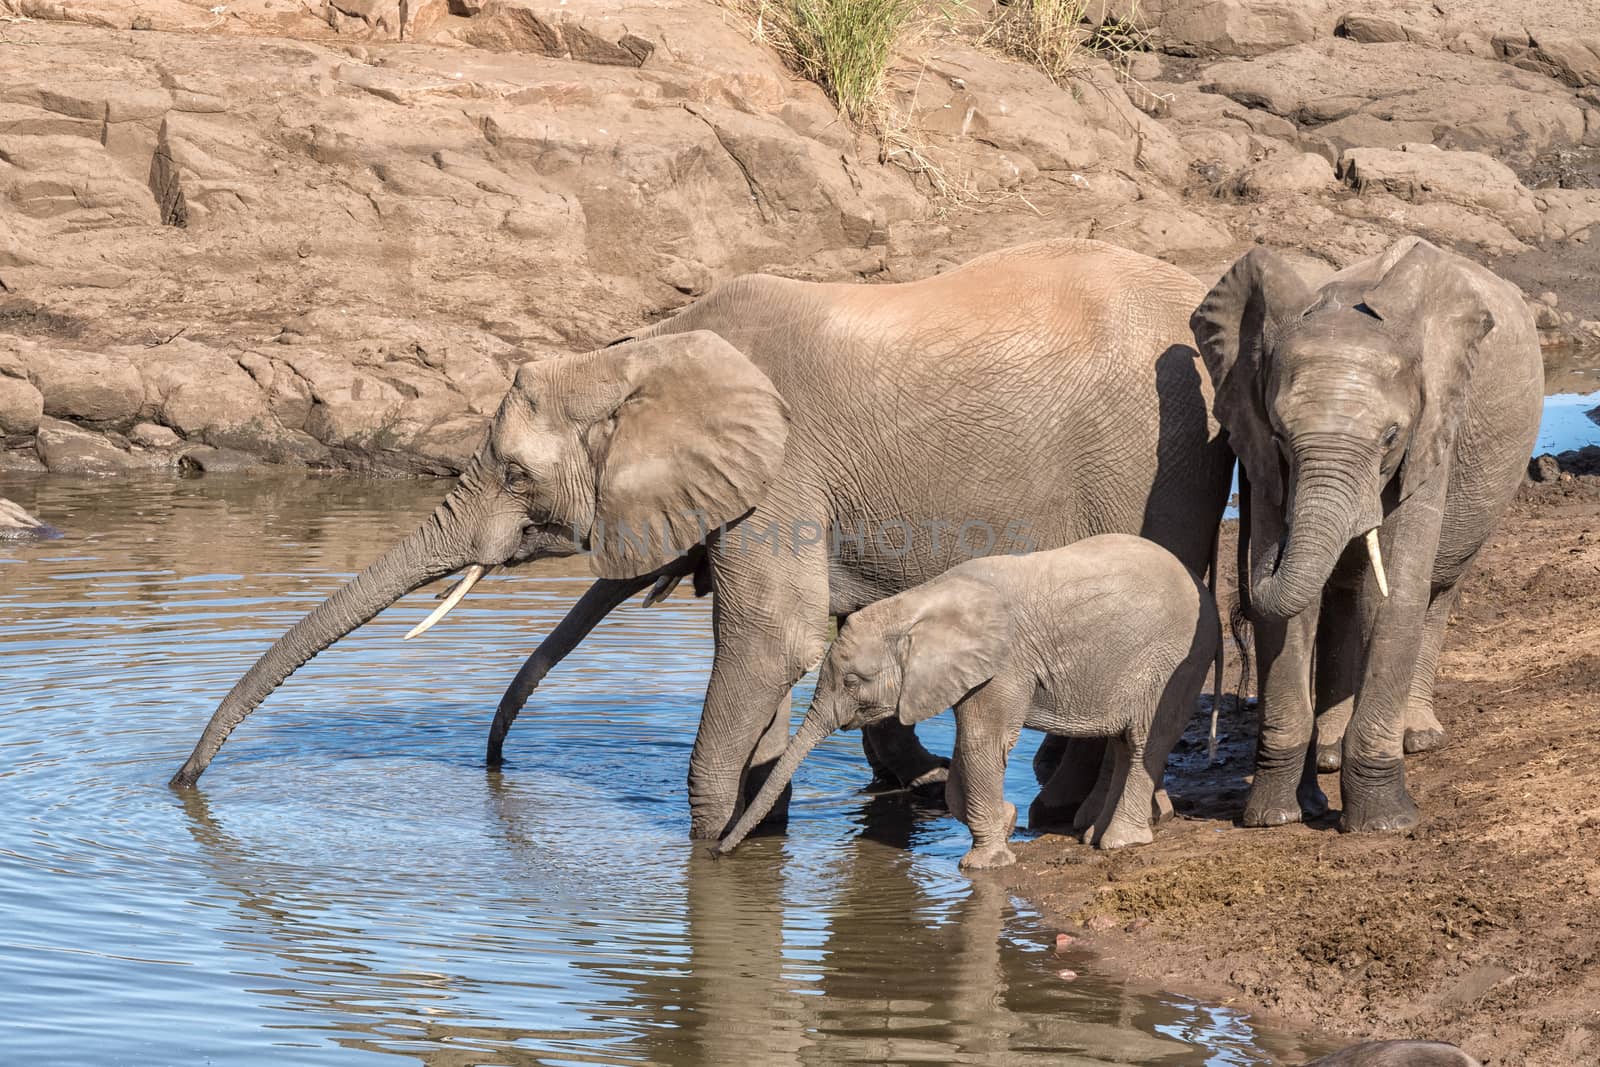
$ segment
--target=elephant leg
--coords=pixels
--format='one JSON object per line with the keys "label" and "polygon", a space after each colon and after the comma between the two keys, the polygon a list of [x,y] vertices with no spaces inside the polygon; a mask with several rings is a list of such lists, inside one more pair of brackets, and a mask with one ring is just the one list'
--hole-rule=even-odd
{"label": "elephant leg", "polygon": [[1391,594],[1380,597],[1372,581],[1363,589],[1362,600],[1367,656],[1351,722],[1345,734],[1341,783],[1343,806],[1340,829],[1351,832],[1397,830],[1415,825],[1419,813],[1405,786],[1403,740],[1406,708],[1423,647],[1431,596],[1431,576],[1437,549],[1442,508],[1436,499],[1418,494],[1390,513],[1380,532]]}
{"label": "elephant leg", "polygon": [[1459,583],[1434,592],[1429,604],[1416,669],[1412,678],[1404,721],[1403,749],[1406,754],[1425,752],[1442,746],[1447,736],[1434,711],[1434,696],[1439,660],[1449,619],[1459,596]]}
{"label": "elephant leg", "polygon": [[1064,832],[1073,826],[1075,817],[1087,801],[1097,782],[1106,759],[1107,743],[1105,738],[1070,738],[1058,735],[1046,735],[1033,760],[1034,773],[1042,788],[1029,810],[1029,827],[1034,830],[1053,829]]}
{"label": "elephant leg", "polygon": [[[1325,592],[1316,635],[1314,674],[1316,718],[1316,755],[1318,771],[1329,774],[1341,768],[1343,738],[1354,708],[1356,692],[1361,676],[1363,653],[1362,631],[1357,590],[1346,585],[1331,583]],[[1365,567],[1364,552],[1357,563]]]}
{"label": "elephant leg", "polygon": [[1131,768],[1131,752],[1126,736],[1108,738],[1106,758],[1103,763],[1102,779],[1085,805],[1085,813],[1081,813],[1078,821],[1083,821],[1082,840],[1084,844],[1099,845],[1110,831],[1122,801]]}
{"label": "elephant leg", "polygon": [[957,793],[961,819],[972,833],[973,845],[959,863],[964,870],[1009,866],[1016,861],[1007,844],[1016,823],[1016,808],[1004,798],[1004,780],[1008,758],[1019,737],[1028,704],[999,681],[995,681],[962,701],[957,708],[956,761],[959,765]]}
{"label": "elephant leg", "polygon": [[1253,782],[1242,819],[1244,826],[1274,826],[1294,822],[1326,811],[1326,801],[1317,785],[1314,745],[1315,725],[1310,688],[1311,663],[1318,612],[1316,605],[1292,619],[1256,623],[1258,687],[1260,698],[1260,725]]}
{"label": "elephant leg", "polygon": [[[716,590],[713,606],[714,659],[702,714],[691,757],[688,779],[692,836],[697,839],[720,839],[769,774],[789,729],[789,691],[820,659],[826,647],[828,629],[826,553],[817,546],[795,545],[793,552],[777,556],[735,542],[718,546],[710,555]],[[786,818],[787,789],[767,822]]]}
{"label": "elephant leg", "polygon": [[1171,734],[1170,715],[1165,723],[1159,715],[1157,721],[1147,737],[1133,731],[1123,742],[1128,752],[1127,772],[1116,805],[1112,810],[1105,830],[1094,843],[1096,847],[1108,850],[1149,843],[1154,840],[1151,817],[1155,794],[1164,776],[1166,759],[1179,734]]}
{"label": "elephant leg", "polygon": [[866,725],[862,731],[863,750],[873,771],[873,779],[867,788],[867,792],[886,792],[909,788],[920,795],[935,799],[942,795],[950,760],[932,753],[923,746],[916,735],[914,727],[891,718]]}
{"label": "elephant leg", "polygon": [[1101,738],[1102,755],[1094,774],[1094,780],[1089,792],[1072,816],[1071,831],[1081,837],[1091,831],[1114,801],[1114,789],[1119,781],[1117,744],[1113,739]]}
{"label": "elephant leg", "polygon": [[502,697],[494,717],[487,743],[486,762],[490,768],[501,766],[503,744],[507,733],[534,690],[551,670],[573,651],[601,620],[630,597],[653,584],[657,578],[653,575],[625,580],[600,579],[589,588],[556,627],[526,660]]}
{"label": "elephant leg", "polygon": [[945,785],[945,799],[950,814],[964,825],[967,825],[967,817],[965,775],[959,750],[953,755]]}
{"label": "elephant leg", "polygon": [[1032,768],[1037,784],[1042,787],[1047,786],[1065,757],[1071,739],[1063,735],[1046,733],[1043,737],[1035,752],[1032,762]]}

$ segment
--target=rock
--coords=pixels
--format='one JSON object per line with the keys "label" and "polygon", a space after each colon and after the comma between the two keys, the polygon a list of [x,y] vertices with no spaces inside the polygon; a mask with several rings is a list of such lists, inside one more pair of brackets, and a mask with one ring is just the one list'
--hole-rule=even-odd
{"label": "rock", "polygon": [[1492,43],[1497,53],[1516,66],[1548,75],[1574,88],[1600,86],[1600,36],[1569,36],[1556,33],[1541,33],[1536,36],[1516,35],[1495,36]]}
{"label": "rock", "polygon": [[154,455],[136,455],[121,450],[101,435],[86,431],[61,420],[46,417],[40,423],[36,436],[36,447],[40,458],[50,473],[105,476],[140,470],[170,469],[171,461]]}
{"label": "rock", "polygon": [[0,451],[0,472],[35,474],[46,473],[47,469],[39,459],[35,450],[30,447],[29,451],[17,450]]}
{"label": "rock", "polygon": [[11,500],[0,498],[0,540],[31,539],[55,539],[63,536],[62,532],[36,518]]}
{"label": "rock", "polygon": [[1300,153],[1293,155],[1279,155],[1252,166],[1237,176],[1236,187],[1240,195],[1251,197],[1262,197],[1300,193],[1313,193],[1327,188],[1335,182],[1335,169],[1325,158],[1312,153]]}
{"label": "rock", "polygon": [[210,474],[250,472],[265,469],[266,465],[256,456],[235,450],[201,445],[186,450],[179,463],[180,469],[187,472],[201,472]]}
{"label": "rock", "polygon": [[188,439],[203,439],[214,444],[229,444],[231,438],[261,436],[270,440],[274,435],[269,428],[275,425],[262,391],[253,378],[237,362],[199,344],[180,339],[145,355],[141,368],[147,385],[149,402],[166,424]]}
{"label": "rock", "polygon": [[1446,149],[1486,151],[1507,162],[1527,162],[1553,147],[1580,143],[1585,134],[1584,115],[1568,91],[1547,80],[1513,68],[1406,43],[1362,45],[1345,38],[1325,38],[1247,62],[1221,62],[1204,69],[1201,88],[1307,126],[1307,148],[1325,143],[1330,160],[1352,147],[1395,148],[1404,143],[1430,143]]}
{"label": "rock", "polygon": [[1335,31],[1336,36],[1344,37],[1365,44],[1405,41],[1413,39],[1406,27],[1396,20],[1385,16],[1359,13],[1350,13],[1341,17]]}
{"label": "rock", "polygon": [[44,408],[42,394],[31,382],[25,379],[0,375],[0,436],[32,434],[37,428]]}
{"label": "rock", "polygon": [[136,366],[124,355],[107,352],[95,352],[40,346],[21,354],[31,382],[42,395],[44,413],[56,419],[71,419],[103,424],[125,423],[135,418],[143,408],[145,400],[144,384]]}
{"label": "rock", "polygon": [[1600,189],[1543,189],[1534,192],[1535,203],[1541,209],[1544,235],[1547,240],[1563,240],[1572,238],[1600,222]]}
{"label": "rock", "polygon": [[1090,18],[1099,23],[1109,18],[1133,22],[1149,29],[1156,48],[1173,55],[1197,57],[1262,55],[1313,39],[1317,32],[1316,18],[1324,5],[1318,0],[1109,0],[1091,6]]}
{"label": "rock", "polygon": [[1475,152],[1447,151],[1430,144],[1407,143],[1394,150],[1381,148],[1358,148],[1346,150],[1340,159],[1339,176],[1361,194],[1375,189],[1418,204],[1436,201],[1458,205],[1490,215],[1520,237],[1539,236],[1544,228],[1533,196],[1523,185],[1512,170],[1489,156]]}
{"label": "rock", "polygon": [[127,433],[131,442],[146,448],[170,448],[180,443],[181,439],[172,429],[158,424],[148,423],[138,423]]}

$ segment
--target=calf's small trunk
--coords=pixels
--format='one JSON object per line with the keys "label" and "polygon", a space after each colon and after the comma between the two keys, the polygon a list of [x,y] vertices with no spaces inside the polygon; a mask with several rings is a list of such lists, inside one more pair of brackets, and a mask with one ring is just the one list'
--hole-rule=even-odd
{"label": "calf's small trunk", "polygon": [[798,766],[815,746],[837,729],[837,719],[831,710],[825,711],[814,704],[804,719],[800,728],[790,740],[763,786],[736,823],[713,849],[713,855],[722,856],[731,853],[770,812],[784,788],[788,786]]}

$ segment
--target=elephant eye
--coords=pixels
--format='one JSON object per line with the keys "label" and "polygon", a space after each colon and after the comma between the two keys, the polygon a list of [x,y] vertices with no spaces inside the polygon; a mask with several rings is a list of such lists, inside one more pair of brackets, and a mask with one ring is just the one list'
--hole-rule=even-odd
{"label": "elephant eye", "polygon": [[531,492],[535,484],[532,475],[519,465],[512,463],[507,466],[505,481],[507,488],[514,493],[523,494]]}
{"label": "elephant eye", "polygon": [[1385,432],[1382,439],[1382,443],[1385,448],[1392,447],[1398,438],[1399,430],[1398,425],[1391,425]]}

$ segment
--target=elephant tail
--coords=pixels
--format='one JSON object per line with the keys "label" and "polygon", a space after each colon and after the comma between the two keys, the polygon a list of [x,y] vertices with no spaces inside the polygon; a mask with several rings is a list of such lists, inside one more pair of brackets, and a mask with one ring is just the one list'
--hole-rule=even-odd
{"label": "elephant tail", "polygon": [[[1214,765],[1217,761],[1219,711],[1222,699],[1222,690],[1225,659],[1225,646],[1218,640],[1214,659],[1212,699],[1208,746],[1208,765]],[[1218,533],[1214,536],[1211,557],[1206,580],[1207,591],[1211,594],[1213,610],[1217,602],[1220,539],[1220,526]]]}
{"label": "elephant tail", "polygon": [[1240,655],[1240,673],[1235,692],[1236,705],[1241,711],[1252,667],[1253,629],[1250,622],[1249,550],[1251,523],[1251,496],[1248,476],[1241,461],[1238,468],[1239,480],[1239,520],[1236,563],[1236,599],[1229,616],[1229,626],[1231,635]]}

